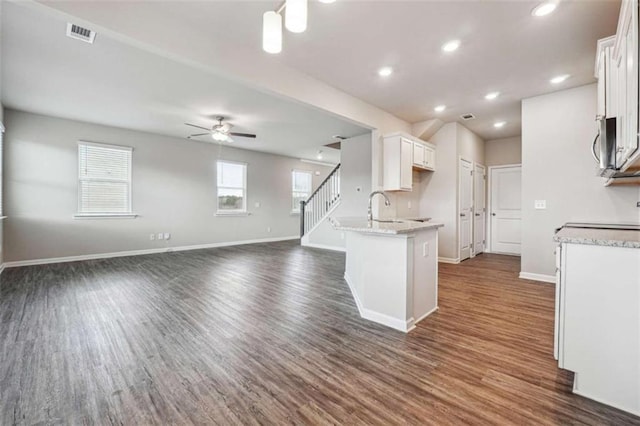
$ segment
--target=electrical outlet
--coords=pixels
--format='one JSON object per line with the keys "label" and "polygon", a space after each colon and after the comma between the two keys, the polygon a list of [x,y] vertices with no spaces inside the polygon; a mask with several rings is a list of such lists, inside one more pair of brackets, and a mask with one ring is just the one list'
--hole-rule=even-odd
{"label": "electrical outlet", "polygon": [[537,209],[546,209],[546,200],[535,200],[534,203],[534,208]]}
{"label": "electrical outlet", "polygon": [[152,241],[156,240],[155,239],[155,234],[151,233],[149,239]]}
{"label": "electrical outlet", "polygon": [[429,255],[429,242],[425,242],[423,245],[423,257],[428,257]]}
{"label": "electrical outlet", "polygon": [[165,240],[169,240],[171,238],[171,234],[169,233],[164,233],[164,238]]}
{"label": "electrical outlet", "polygon": [[255,208],[260,208],[260,204],[261,206],[260,202],[255,202]]}
{"label": "electrical outlet", "polygon": [[407,208],[410,209],[412,208],[412,202],[409,200],[407,203]]}
{"label": "electrical outlet", "polygon": [[270,233],[271,231],[271,227],[267,227],[267,232]]}
{"label": "electrical outlet", "polygon": [[162,233],[158,233],[157,235],[157,239],[159,240],[163,240],[164,238],[164,234]]}

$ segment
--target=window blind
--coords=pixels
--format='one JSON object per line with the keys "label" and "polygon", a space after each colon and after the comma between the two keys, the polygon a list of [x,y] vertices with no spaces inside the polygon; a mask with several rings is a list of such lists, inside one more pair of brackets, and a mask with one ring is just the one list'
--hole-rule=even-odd
{"label": "window blind", "polygon": [[90,214],[114,214],[131,213],[131,174],[132,148],[83,142],[79,142],[78,146],[79,172],[79,213]]}

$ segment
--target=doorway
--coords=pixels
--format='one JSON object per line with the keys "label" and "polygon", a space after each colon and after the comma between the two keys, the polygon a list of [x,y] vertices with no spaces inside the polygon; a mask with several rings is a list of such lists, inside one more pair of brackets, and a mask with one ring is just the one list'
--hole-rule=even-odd
{"label": "doorway", "polygon": [[521,165],[508,165],[504,166],[489,167],[489,250],[494,253],[520,255],[521,251]]}

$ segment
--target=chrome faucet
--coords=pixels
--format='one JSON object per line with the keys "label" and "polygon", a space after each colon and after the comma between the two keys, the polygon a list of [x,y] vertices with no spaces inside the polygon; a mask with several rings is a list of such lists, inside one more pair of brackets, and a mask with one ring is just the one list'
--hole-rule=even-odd
{"label": "chrome faucet", "polygon": [[379,194],[383,196],[385,200],[385,206],[390,206],[391,204],[390,200],[389,199],[386,194],[382,191],[373,191],[369,196],[368,206],[367,217],[368,222],[372,222],[373,220],[372,207],[372,201],[373,197],[377,194]]}

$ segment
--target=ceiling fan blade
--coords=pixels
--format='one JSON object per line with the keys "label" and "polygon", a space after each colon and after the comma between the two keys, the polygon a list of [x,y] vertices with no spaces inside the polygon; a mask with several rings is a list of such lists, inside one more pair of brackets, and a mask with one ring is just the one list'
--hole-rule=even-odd
{"label": "ceiling fan blade", "polygon": [[188,138],[203,136],[211,134],[209,133],[201,133],[199,134],[193,134],[188,136]]}
{"label": "ceiling fan blade", "polygon": [[234,132],[230,132],[229,135],[237,136],[239,137],[252,138],[256,138],[256,136],[255,134],[241,133]]}
{"label": "ceiling fan blade", "polygon": [[183,123],[186,125],[197,128],[205,130],[210,131],[211,129],[196,125],[188,123]]}

